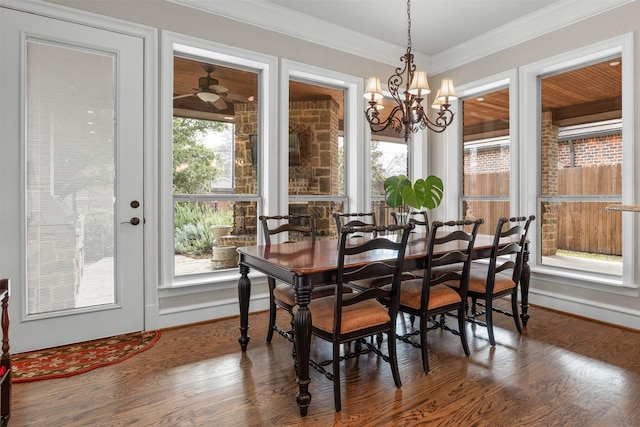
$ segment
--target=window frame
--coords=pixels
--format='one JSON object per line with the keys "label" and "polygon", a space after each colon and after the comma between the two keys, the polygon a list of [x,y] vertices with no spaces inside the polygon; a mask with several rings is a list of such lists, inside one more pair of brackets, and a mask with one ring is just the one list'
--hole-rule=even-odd
{"label": "window frame", "polygon": [[[634,93],[633,70],[634,62],[632,33],[629,33],[561,54],[521,67],[519,76],[521,101],[520,106],[521,141],[536,141],[536,144],[523,144],[520,162],[522,172],[521,179],[522,190],[524,195],[522,202],[526,212],[536,212],[536,217],[540,218],[540,204],[541,200],[540,175],[541,156],[539,147],[540,133],[540,109],[541,97],[538,77],[602,60],[617,54],[622,55],[622,109],[623,113],[622,134],[623,159],[633,159],[622,164],[622,204],[631,204],[638,199],[638,189],[634,184],[634,173],[633,166],[636,154],[633,138],[633,104]],[[639,218],[632,213],[623,213],[622,221],[623,227],[622,246],[623,260],[622,277],[603,274],[580,270],[571,270],[540,264],[540,249],[541,221],[535,221],[535,232],[531,234],[531,253],[530,264],[532,271],[543,278],[547,277],[559,283],[590,289],[607,291],[627,295],[630,289],[639,289],[636,280],[639,276],[640,267],[634,261],[640,251],[634,247],[639,228],[638,223]],[[528,162],[524,159],[536,159]]]}
{"label": "window frame", "polygon": [[[287,212],[289,203],[294,202],[329,201],[340,201],[352,211],[359,211],[369,204],[370,196],[366,194],[370,187],[368,180],[363,183],[356,178],[368,169],[368,156],[363,145],[357,142],[363,140],[363,118],[364,104],[362,95],[365,86],[362,78],[286,59],[281,59],[280,88],[279,141],[288,142],[289,118],[289,81],[293,80],[314,85],[326,86],[344,90],[344,128],[343,137],[344,145],[345,195],[299,196],[289,196],[288,167],[280,167],[276,179],[278,183],[278,189],[280,196],[279,201],[276,205],[265,206],[265,214],[270,215],[276,212]],[[281,145],[277,162],[281,165],[288,165],[288,146]]]}
{"label": "window frame", "polygon": [[[258,74],[259,132],[258,169],[264,171],[258,175],[257,194],[253,195],[230,196],[222,194],[208,195],[208,198],[222,201],[240,198],[257,203],[258,212],[262,211],[262,205],[276,199],[277,195],[274,187],[269,185],[269,178],[274,172],[275,155],[269,150],[263,148],[263,141],[276,141],[276,127],[271,125],[271,119],[277,112],[277,96],[275,96],[278,69],[277,58],[271,56],[163,30],[161,53],[161,104],[160,113],[161,137],[159,165],[157,174],[160,192],[159,209],[159,252],[160,266],[159,289],[170,289],[194,285],[207,285],[214,284],[231,287],[237,284],[238,270],[229,269],[176,277],[174,273],[174,249],[173,222],[174,202],[179,201],[193,201],[179,197],[177,201],[172,192],[172,177],[173,133],[172,129],[173,107],[173,59],[175,53],[256,71]],[[262,238],[259,232],[257,238]]]}
{"label": "window frame", "polygon": [[[510,215],[520,215],[520,198],[521,191],[519,185],[520,164],[519,151],[519,132],[518,107],[519,103],[518,88],[518,71],[514,69],[455,87],[458,98],[452,105],[453,111],[460,119],[463,101],[472,97],[497,90],[507,88],[509,89],[509,120],[510,178],[509,197]],[[468,196],[463,196],[463,158],[464,154],[463,145],[463,128],[462,120],[457,120],[457,124],[453,126],[450,133],[447,137],[446,150],[446,157],[455,159],[457,167],[447,169],[444,179],[450,183],[445,192],[447,199],[446,205],[453,206],[448,208],[447,217],[462,217],[464,201],[469,200]],[[490,200],[498,200],[493,195]],[[480,200],[483,198],[475,197],[474,199]]]}

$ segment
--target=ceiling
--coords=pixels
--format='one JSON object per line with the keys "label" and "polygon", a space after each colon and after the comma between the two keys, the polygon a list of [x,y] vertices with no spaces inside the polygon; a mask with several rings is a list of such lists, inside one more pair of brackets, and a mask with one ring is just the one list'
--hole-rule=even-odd
{"label": "ceiling", "polygon": [[[414,49],[433,55],[485,34],[499,26],[521,21],[528,15],[532,18],[567,0],[412,0],[412,41]],[[274,0],[218,0],[207,5],[250,3],[280,13],[292,13],[304,22],[308,19],[342,26],[371,37],[377,37],[399,45],[406,44],[406,2],[401,0]],[[602,63],[543,80],[543,110],[553,109],[559,118],[558,125],[578,124],[588,120],[620,117],[621,81],[621,66],[613,67],[606,61]],[[465,101],[464,124],[465,134],[489,137],[508,132],[508,91],[502,90],[484,96],[482,101],[471,99]],[[258,79],[255,73],[216,65],[212,76],[228,89],[226,101],[244,102],[257,99]],[[198,92],[198,79],[207,75],[203,68],[208,63],[189,58],[176,58],[174,68],[174,97]],[[195,96],[177,98],[173,103],[178,115],[229,121],[233,114],[233,102],[227,102],[228,110],[218,110]],[[291,99],[308,99],[313,97],[332,95],[342,108],[342,95],[340,91],[291,81],[289,89]],[[198,3],[205,0],[172,0],[182,3]],[[419,22],[429,19],[428,26]],[[580,110],[570,107],[581,104]]]}
{"label": "ceiling", "polygon": [[[484,34],[499,27],[521,19],[554,3],[559,0],[414,0],[411,4],[412,28],[412,46],[415,51],[431,56]],[[287,9],[301,14],[302,19],[314,18],[343,27],[364,35],[406,48],[407,42],[407,4],[406,0],[267,0],[260,0],[274,6]]]}

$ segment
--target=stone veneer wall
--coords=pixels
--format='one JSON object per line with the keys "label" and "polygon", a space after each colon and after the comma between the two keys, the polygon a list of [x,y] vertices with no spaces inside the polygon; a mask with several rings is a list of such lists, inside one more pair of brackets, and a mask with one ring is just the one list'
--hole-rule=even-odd
{"label": "stone veneer wall", "polygon": [[[333,195],[338,194],[338,169],[339,105],[332,97],[316,97],[312,99],[291,101],[289,105],[289,133],[298,133],[300,150],[300,164],[289,164],[289,195]],[[304,204],[308,207],[308,212],[315,217],[318,235],[323,236],[335,234],[331,216],[334,209],[332,202],[312,202]],[[296,208],[290,206],[290,211]]]}
{"label": "stone veneer wall", "polygon": [[[236,194],[244,194],[253,195],[257,194],[257,165],[253,164],[252,148],[254,149],[257,157],[258,147],[252,147],[252,138],[253,134],[257,142],[258,128],[258,120],[257,103],[235,103],[235,178],[234,186]],[[234,227],[230,234],[256,235],[257,227],[257,206],[255,202],[248,202],[244,203],[234,203]],[[246,238],[242,241],[246,243]]]}
{"label": "stone veneer wall", "polygon": [[[332,97],[318,97],[313,99],[291,101],[289,108],[289,133],[298,133],[299,153],[299,164],[289,164],[289,195],[329,195],[338,193],[338,167],[339,105]],[[236,159],[235,184],[236,194],[255,194],[257,189],[257,169],[252,163],[251,135],[258,135],[258,117],[255,102],[246,104],[236,104],[235,151]],[[333,202],[314,202],[301,204],[298,212],[294,206],[290,206],[290,213],[303,213],[307,211],[315,216],[318,235],[330,235],[333,231],[331,214],[333,210]],[[246,229],[248,233],[255,233],[257,221],[255,203],[245,206]],[[234,229],[232,233],[236,232],[240,220],[236,211],[234,222]],[[290,154],[290,159],[297,162],[298,157],[297,153]]]}

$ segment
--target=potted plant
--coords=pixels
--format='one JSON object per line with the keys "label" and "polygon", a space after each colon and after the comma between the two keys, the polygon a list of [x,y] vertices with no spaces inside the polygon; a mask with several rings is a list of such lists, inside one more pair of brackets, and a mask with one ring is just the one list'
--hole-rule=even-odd
{"label": "potted plant", "polygon": [[387,178],[384,182],[384,186],[386,197],[385,201],[390,208],[398,209],[399,217],[399,222],[406,222],[407,214],[411,208],[418,210],[424,207],[430,210],[435,208],[440,205],[443,196],[444,188],[442,180],[438,176],[431,175],[424,179],[420,178],[413,182],[405,175],[398,175]]}

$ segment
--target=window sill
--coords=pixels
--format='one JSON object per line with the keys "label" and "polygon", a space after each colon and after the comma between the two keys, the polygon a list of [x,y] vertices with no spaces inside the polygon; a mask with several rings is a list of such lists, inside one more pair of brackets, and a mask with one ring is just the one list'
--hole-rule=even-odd
{"label": "window sill", "polygon": [[626,296],[635,297],[640,296],[639,287],[634,284],[625,284],[620,276],[615,275],[597,274],[581,271],[549,267],[537,265],[531,267],[531,273],[532,280],[539,280],[553,282],[562,285]]}

